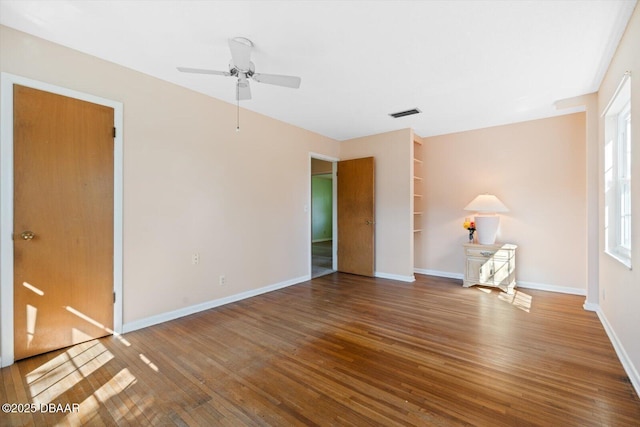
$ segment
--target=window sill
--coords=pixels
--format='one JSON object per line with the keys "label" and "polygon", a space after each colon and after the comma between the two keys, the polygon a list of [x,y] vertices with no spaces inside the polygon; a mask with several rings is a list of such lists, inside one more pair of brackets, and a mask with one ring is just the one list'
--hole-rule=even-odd
{"label": "window sill", "polygon": [[625,266],[630,270],[632,270],[631,262],[631,258],[613,252],[607,251],[605,249],[605,254],[609,255],[611,257]]}

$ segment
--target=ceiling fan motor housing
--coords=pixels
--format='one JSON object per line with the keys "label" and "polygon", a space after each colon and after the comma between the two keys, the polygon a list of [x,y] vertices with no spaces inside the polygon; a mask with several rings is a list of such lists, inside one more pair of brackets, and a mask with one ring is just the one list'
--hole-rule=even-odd
{"label": "ceiling fan motor housing", "polygon": [[230,72],[232,76],[236,76],[240,73],[243,73],[247,75],[247,77],[251,77],[255,72],[255,67],[254,63],[250,61],[249,64],[249,69],[245,70],[240,68],[233,63],[233,60],[230,60],[229,65]]}

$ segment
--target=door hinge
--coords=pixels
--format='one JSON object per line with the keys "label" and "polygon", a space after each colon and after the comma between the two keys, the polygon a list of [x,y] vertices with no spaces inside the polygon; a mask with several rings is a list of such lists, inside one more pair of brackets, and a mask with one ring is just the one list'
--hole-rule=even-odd
{"label": "door hinge", "polygon": [[114,305],[116,301],[116,294],[117,293],[113,292],[113,301]]}
{"label": "door hinge", "polygon": [[116,127],[113,127],[113,138],[116,138]]}

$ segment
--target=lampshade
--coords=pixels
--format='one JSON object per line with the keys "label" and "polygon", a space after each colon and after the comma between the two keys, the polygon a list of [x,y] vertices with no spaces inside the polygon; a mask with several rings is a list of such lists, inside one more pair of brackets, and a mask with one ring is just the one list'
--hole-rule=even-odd
{"label": "lampshade", "polygon": [[471,201],[463,210],[486,213],[506,212],[510,210],[494,195],[488,194],[481,194]]}

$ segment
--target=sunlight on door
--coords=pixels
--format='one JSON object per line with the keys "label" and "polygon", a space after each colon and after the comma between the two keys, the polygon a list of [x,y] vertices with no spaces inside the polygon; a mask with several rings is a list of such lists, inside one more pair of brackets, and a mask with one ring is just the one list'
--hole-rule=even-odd
{"label": "sunlight on door", "polygon": [[[29,348],[35,336],[37,315],[37,309],[34,305],[26,304],[26,338],[27,348]],[[44,296],[44,292],[36,287],[26,282],[23,282],[23,286],[36,294],[40,296]]]}
{"label": "sunlight on door", "polygon": [[35,336],[36,321],[37,315],[37,308],[27,303],[26,308],[26,318],[27,316],[26,322],[27,328],[26,326],[27,334],[26,332],[27,338],[27,348],[29,348]]}

